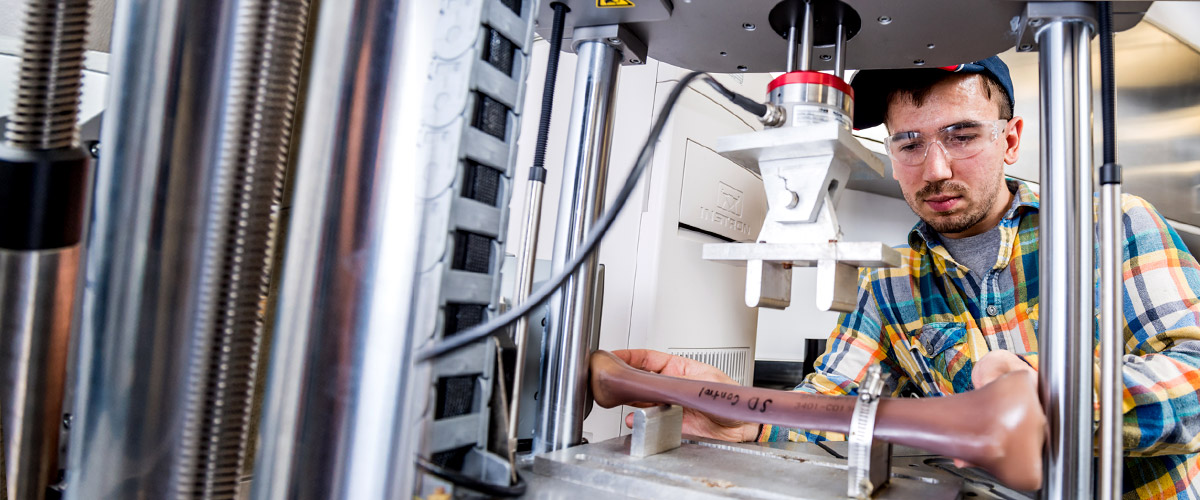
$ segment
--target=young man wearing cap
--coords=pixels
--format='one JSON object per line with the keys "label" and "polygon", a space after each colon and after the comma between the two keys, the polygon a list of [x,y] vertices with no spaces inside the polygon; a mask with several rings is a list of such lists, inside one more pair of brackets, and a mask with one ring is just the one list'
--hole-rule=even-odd
{"label": "young man wearing cap", "polygon": [[[1017,161],[1024,121],[1013,115],[1012,86],[1007,67],[996,57],[951,68],[861,71],[852,82],[856,95],[855,126],[860,129],[884,123],[890,134],[885,143],[905,199],[921,220],[910,232],[899,269],[861,269],[857,310],[843,315],[815,369],[796,390],[831,395],[855,394],[868,365],[880,364],[885,382],[884,394],[929,397],[970,391],[1012,370],[1036,370],[1038,363],[1038,198],[1025,183],[1004,177],[1004,166]],[[1144,200],[1126,194],[1123,203],[1126,237],[1124,250],[1126,353],[1123,366],[1126,459],[1123,486],[1129,498],[1199,498],[1200,444],[1200,267],[1165,220]],[[733,441],[751,441],[843,439],[838,435],[749,423],[716,422],[693,410],[685,413],[684,432]],[[645,350],[617,351],[630,365],[672,376],[733,382],[716,368],[683,358]]]}

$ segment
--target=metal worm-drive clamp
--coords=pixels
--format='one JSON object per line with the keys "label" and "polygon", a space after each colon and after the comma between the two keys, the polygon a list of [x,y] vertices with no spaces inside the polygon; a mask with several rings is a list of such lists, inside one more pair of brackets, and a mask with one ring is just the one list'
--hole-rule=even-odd
{"label": "metal worm-drive clamp", "polygon": [[854,408],[848,440],[849,445],[848,462],[848,486],[847,495],[852,498],[866,499],[870,497],[887,483],[890,473],[891,444],[874,440],[873,436],[876,414],[883,385],[880,366],[876,364],[869,367],[865,378],[859,387],[859,397]]}

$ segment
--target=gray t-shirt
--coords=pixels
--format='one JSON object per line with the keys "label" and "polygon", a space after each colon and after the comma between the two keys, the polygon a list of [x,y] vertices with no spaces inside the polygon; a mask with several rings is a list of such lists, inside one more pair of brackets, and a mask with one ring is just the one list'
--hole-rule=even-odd
{"label": "gray t-shirt", "polygon": [[955,239],[939,235],[941,242],[956,262],[961,265],[966,267],[977,280],[982,282],[985,274],[995,266],[998,260],[1001,237],[999,224],[987,232],[972,236]]}

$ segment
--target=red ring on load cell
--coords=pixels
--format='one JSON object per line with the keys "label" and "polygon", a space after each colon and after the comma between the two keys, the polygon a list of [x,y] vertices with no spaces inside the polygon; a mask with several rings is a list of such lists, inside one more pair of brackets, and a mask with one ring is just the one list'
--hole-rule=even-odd
{"label": "red ring on load cell", "polygon": [[783,85],[800,83],[803,84],[817,84],[832,87],[843,92],[853,100],[854,94],[853,88],[842,79],[830,74],[813,71],[793,71],[782,75],[771,81],[768,85],[768,93]]}

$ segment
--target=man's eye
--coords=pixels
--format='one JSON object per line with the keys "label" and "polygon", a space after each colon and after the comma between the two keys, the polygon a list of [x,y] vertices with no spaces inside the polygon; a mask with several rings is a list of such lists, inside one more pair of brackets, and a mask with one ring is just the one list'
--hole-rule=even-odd
{"label": "man's eye", "polygon": [[921,143],[914,142],[910,143],[904,144],[899,147],[899,151],[906,153],[919,152],[925,145]]}
{"label": "man's eye", "polygon": [[978,134],[959,134],[948,137],[945,143],[952,146],[962,146],[971,144],[974,140],[978,138]]}

